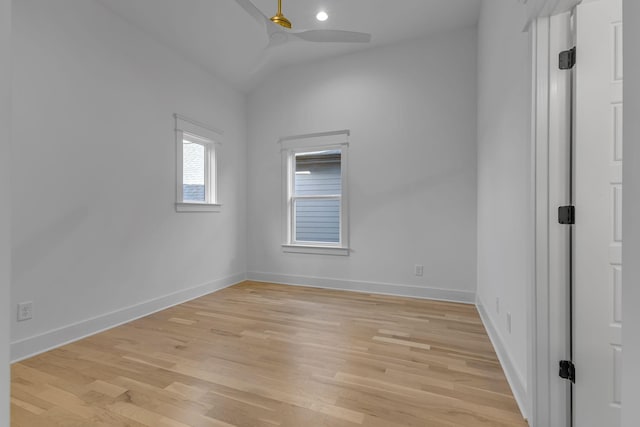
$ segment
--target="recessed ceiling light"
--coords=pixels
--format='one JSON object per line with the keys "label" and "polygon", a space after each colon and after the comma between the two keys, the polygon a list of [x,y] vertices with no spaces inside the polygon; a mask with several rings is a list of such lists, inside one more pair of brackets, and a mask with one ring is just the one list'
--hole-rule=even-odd
{"label": "recessed ceiling light", "polygon": [[319,21],[323,22],[327,20],[328,19],[328,15],[327,12],[323,11],[321,11],[317,13],[316,18]]}

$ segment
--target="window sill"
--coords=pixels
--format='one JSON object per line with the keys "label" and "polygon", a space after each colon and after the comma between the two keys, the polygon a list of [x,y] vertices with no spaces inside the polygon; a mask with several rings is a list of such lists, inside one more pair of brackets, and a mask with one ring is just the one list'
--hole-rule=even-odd
{"label": "window sill", "polygon": [[222,205],[218,204],[191,203],[176,203],[176,212],[212,212],[216,213],[221,211]]}
{"label": "window sill", "polygon": [[288,253],[316,254],[322,255],[349,256],[350,250],[349,248],[338,247],[324,246],[300,245],[292,245],[282,244],[283,252]]}

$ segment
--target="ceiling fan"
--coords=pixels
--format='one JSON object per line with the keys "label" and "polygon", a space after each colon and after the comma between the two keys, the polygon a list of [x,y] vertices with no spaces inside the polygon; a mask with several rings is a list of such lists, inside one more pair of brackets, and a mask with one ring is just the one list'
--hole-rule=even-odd
{"label": "ceiling fan", "polygon": [[292,38],[300,39],[308,42],[335,43],[370,43],[372,34],[339,30],[327,30],[323,29],[315,30],[292,30],[292,23],[282,14],[282,0],[278,0],[278,10],[276,15],[271,18],[267,18],[250,0],[235,0],[239,5],[260,24],[265,26],[269,39],[269,43],[267,47],[271,47],[284,44]]}

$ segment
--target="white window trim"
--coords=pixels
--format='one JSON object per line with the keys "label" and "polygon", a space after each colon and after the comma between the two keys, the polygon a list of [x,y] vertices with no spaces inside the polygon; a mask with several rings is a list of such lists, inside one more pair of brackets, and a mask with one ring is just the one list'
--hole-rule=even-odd
{"label": "white window trim", "polygon": [[[350,255],[349,236],[348,169],[348,151],[350,131],[345,129],[340,131],[328,132],[294,136],[281,138],[278,142],[281,146],[282,164],[282,242],[283,253],[295,253],[346,256]],[[301,152],[329,150],[333,149],[341,149],[341,167],[342,195],[321,196],[328,199],[337,199],[341,200],[340,219],[340,242],[336,243],[298,242],[294,240],[295,233],[294,229],[295,225],[292,199],[295,167],[294,162],[295,154]]]}
{"label": "white window trim", "polygon": [[[218,153],[222,138],[223,132],[215,128],[174,113],[175,122],[176,144],[176,201],[175,206],[176,212],[220,212],[222,207],[218,202],[218,183],[219,179],[218,170]],[[205,147],[205,172],[206,190],[204,203],[192,202],[184,202],[183,197],[183,142],[186,138]]]}

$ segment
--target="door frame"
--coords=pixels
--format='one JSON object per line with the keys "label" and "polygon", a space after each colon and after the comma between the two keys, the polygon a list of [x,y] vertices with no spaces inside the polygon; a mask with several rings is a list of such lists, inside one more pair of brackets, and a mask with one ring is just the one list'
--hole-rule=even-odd
{"label": "door frame", "polygon": [[558,70],[558,53],[573,46],[572,12],[565,12],[548,17],[540,17],[530,26],[532,47],[532,113],[531,122],[532,194],[535,213],[534,240],[534,280],[529,296],[530,339],[529,344],[529,366],[530,426],[571,427],[571,384],[558,377],[558,364],[560,360],[570,359],[571,346],[570,309],[570,246],[571,238],[567,226],[560,226],[557,222],[557,207],[571,203],[571,160],[569,155],[558,148],[572,143],[572,91],[573,79],[568,77],[567,71]]}
{"label": "door frame", "polygon": [[11,320],[9,315],[10,309],[11,256],[10,239],[11,230],[10,217],[11,189],[10,184],[11,146],[11,62],[12,2],[8,0],[0,0],[0,127],[1,131],[0,136],[0,197],[2,201],[0,208],[0,425],[10,425],[10,356],[9,352],[10,344],[10,332]]}

